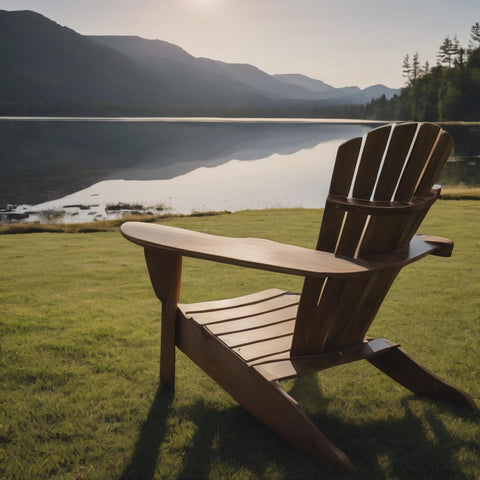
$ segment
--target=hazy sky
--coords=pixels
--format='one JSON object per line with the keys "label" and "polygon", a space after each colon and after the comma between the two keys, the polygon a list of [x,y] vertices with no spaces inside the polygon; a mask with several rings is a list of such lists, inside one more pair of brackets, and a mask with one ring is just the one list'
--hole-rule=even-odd
{"label": "hazy sky", "polygon": [[182,0],[0,0],[0,9],[11,10],[31,9],[83,34],[138,35],[145,38],[165,40],[180,46],[191,54],[229,62],[252,64],[269,73],[301,73],[324,81],[337,87],[349,85],[364,87],[378,82],[392,87],[402,86],[401,66],[404,55],[418,51],[421,63],[428,59],[433,65],[439,46],[447,35],[457,35],[462,44],[467,45],[471,26],[480,19],[480,0]]}

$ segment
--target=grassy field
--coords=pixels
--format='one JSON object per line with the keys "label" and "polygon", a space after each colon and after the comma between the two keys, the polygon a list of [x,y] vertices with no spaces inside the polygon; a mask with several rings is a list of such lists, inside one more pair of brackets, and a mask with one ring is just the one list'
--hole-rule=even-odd
{"label": "grassy field", "polygon": [[[327,436],[347,453],[357,468],[353,474],[299,455],[239,406],[181,353],[177,353],[176,393],[173,398],[158,388],[160,308],[149,283],[141,249],[123,239],[117,230],[97,233],[42,233],[0,236],[0,262],[2,270],[0,289],[0,478],[5,479],[284,479],[480,479],[479,416],[459,410],[451,405],[418,398],[363,361],[285,383],[288,389]],[[369,334],[383,336],[401,344],[412,356],[439,375],[467,391],[480,403],[480,218],[478,201],[437,201],[421,232],[453,238],[456,245],[453,258],[430,257],[404,269],[392,288]],[[246,211],[205,217],[165,218],[161,223],[231,236],[258,236],[310,247],[314,246],[322,210],[297,210]],[[188,259],[184,260],[182,302],[189,302],[240,295],[275,286],[298,292],[302,279]]]}

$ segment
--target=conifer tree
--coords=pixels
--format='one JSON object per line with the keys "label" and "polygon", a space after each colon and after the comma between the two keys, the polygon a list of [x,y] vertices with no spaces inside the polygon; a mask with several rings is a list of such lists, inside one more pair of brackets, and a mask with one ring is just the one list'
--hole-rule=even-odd
{"label": "conifer tree", "polygon": [[411,76],[413,81],[414,81],[420,76],[421,72],[421,71],[418,52],[413,53],[412,62],[412,66],[411,70],[412,70]]}
{"label": "conifer tree", "polygon": [[409,54],[406,54],[403,61],[402,70],[402,76],[407,79],[406,83],[408,84],[411,78],[411,68],[410,63]]}
{"label": "conifer tree", "polygon": [[442,44],[439,49],[437,56],[438,63],[441,65],[451,67],[454,47],[453,43],[449,36],[447,36]]}
{"label": "conifer tree", "polygon": [[473,49],[480,47],[480,23],[476,22],[471,28],[470,42],[469,46]]}

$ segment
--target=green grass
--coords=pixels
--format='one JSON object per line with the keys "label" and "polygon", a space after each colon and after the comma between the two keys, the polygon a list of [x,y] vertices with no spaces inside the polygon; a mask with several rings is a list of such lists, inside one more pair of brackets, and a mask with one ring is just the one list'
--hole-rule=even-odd
{"label": "green grass", "polygon": [[455,186],[442,188],[441,194],[441,198],[445,200],[480,200],[480,187],[474,187],[462,185]]}
{"label": "green grass", "polygon": [[[3,272],[0,287],[0,479],[273,479],[479,479],[480,463],[478,416],[441,402],[417,398],[364,361],[286,382],[287,389],[297,398],[325,434],[351,457],[357,471],[349,475],[333,466],[302,457],[251,416],[182,354],[177,352],[176,394],[173,398],[158,388],[160,308],[149,283],[141,249],[123,239],[118,231],[96,233],[42,233],[0,236],[0,264]],[[402,270],[369,333],[399,342],[412,356],[439,375],[471,393],[480,404],[480,275],[480,230],[478,202],[438,202],[420,231],[454,238],[456,245],[453,258],[430,257]],[[165,218],[161,223],[231,236],[258,236],[310,247],[314,245],[322,211],[297,209],[241,212],[207,217]],[[299,278],[185,259],[181,301],[189,302],[240,295],[275,286],[298,292],[302,284]]]}

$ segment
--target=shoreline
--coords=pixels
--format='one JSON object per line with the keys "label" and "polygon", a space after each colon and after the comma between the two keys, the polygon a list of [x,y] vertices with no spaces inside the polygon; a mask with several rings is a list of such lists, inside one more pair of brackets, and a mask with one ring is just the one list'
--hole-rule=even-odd
{"label": "shoreline", "polygon": [[[409,121],[403,120],[390,120],[384,119],[380,120],[364,119],[334,118],[302,117],[247,117],[195,116],[191,117],[185,116],[156,116],[152,117],[138,116],[139,117],[131,116],[0,116],[0,121],[47,121],[70,122],[117,122],[148,123],[146,122],[159,123],[294,123],[317,124],[376,124],[380,125],[388,123],[404,123]],[[439,125],[480,126],[480,121],[433,121]]]}
{"label": "shoreline", "polygon": [[[158,214],[143,212],[128,213],[119,218],[87,222],[71,223],[60,223],[18,222],[12,223],[0,222],[0,235],[5,234],[38,233],[48,232],[53,233],[89,233],[111,231],[119,228],[122,223],[129,221],[137,221],[149,223],[170,218],[196,217],[213,216],[238,213],[245,211],[250,211],[253,209],[246,209],[233,212],[228,210],[218,211],[194,211],[188,214],[176,213],[168,213]],[[474,187],[457,186],[442,188],[442,192],[439,200],[448,202],[453,201],[480,201],[480,187]],[[297,207],[272,208],[254,209],[255,211],[268,210],[323,210],[323,207],[313,208]]]}
{"label": "shoreline", "polygon": [[173,123],[301,123],[336,124],[382,124],[390,122],[386,120],[351,119],[345,118],[339,118],[281,117],[198,117],[171,117],[173,116],[157,117],[101,116],[81,116],[77,117],[73,116],[0,116],[0,121],[43,121],[82,122],[136,122],[140,123],[144,122]]}

